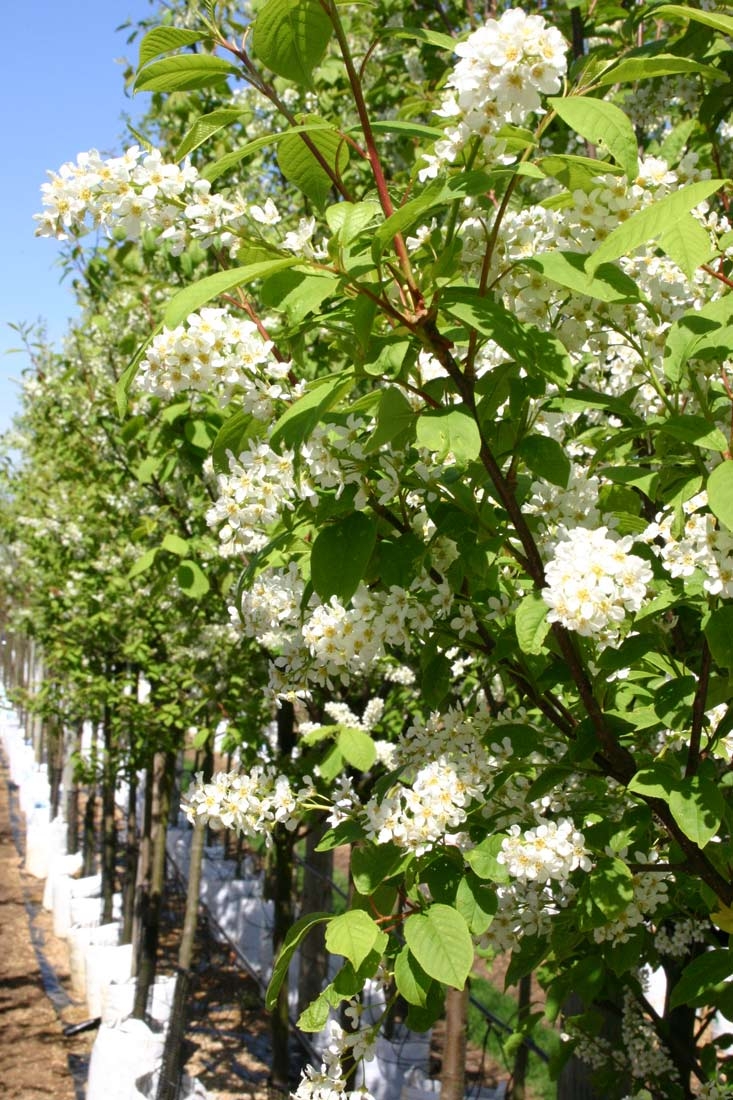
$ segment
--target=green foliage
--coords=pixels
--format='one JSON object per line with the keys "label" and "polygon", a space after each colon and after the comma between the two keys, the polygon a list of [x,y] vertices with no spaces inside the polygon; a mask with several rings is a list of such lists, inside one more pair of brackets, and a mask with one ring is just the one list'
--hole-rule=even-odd
{"label": "green foliage", "polygon": [[332,33],[331,23],[325,8],[315,0],[267,0],[260,10],[254,23],[253,48],[256,58],[278,75],[311,89],[313,71],[323,58]]}

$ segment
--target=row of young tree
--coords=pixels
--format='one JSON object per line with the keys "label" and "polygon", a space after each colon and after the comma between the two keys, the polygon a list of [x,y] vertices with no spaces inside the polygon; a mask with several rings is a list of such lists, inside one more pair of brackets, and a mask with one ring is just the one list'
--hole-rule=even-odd
{"label": "row of young tree", "polygon": [[[43,717],[50,763],[87,718],[102,732],[88,775],[102,790],[104,880],[112,890],[115,779],[159,767],[161,807],[185,733],[203,754],[223,718],[238,767],[213,777],[205,771],[185,793],[190,818],[267,839],[280,883],[279,956],[267,998],[276,1018],[287,1015],[285,978],[292,953],[314,927],[344,966],[301,1015],[300,1027],[320,1031],[334,1008],[353,1008],[338,1049],[299,1083],[297,1098],[342,1096],[381,1025],[358,1021],[358,991],[377,975],[416,1030],[448,1017],[442,1097],[461,1097],[466,988],[478,957],[509,953],[508,982],[538,973],[550,1019],[564,1012],[565,1052],[584,1060],[602,1097],[728,1097],[726,1041],[707,1027],[714,1012],[733,1014],[733,872],[731,868],[733,503],[731,339],[731,16],[723,5],[579,3],[529,9],[393,2],[346,6],[327,0],[264,0],[245,10],[225,1],[168,5],[142,34],[132,88],[154,93],[135,143],[119,155],[79,154],[45,184],[37,232],[66,239],[81,312],[60,354],[35,344],[2,498],[5,629],[42,653],[43,675],[31,703]],[[342,914],[291,906],[292,845],[303,830],[324,853],[346,845],[352,862],[349,908]],[[645,995],[650,967],[668,978],[663,1012]],[[529,1036],[539,1015],[524,1007],[518,1029]],[[139,678],[151,683],[149,699],[138,702]]]}

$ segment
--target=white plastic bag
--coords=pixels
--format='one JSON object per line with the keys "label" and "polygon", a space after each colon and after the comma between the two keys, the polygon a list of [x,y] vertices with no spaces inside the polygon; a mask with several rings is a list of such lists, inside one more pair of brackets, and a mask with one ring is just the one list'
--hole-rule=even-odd
{"label": "white plastic bag", "polygon": [[124,982],[130,977],[132,966],[132,944],[119,946],[88,946],[86,952],[86,997],[90,1017],[102,1016],[102,989],[112,982]]}
{"label": "white plastic bag", "polygon": [[91,1054],[87,1087],[86,1100],[129,1100],[137,1096],[136,1081],[141,1077],[152,1072],[159,1065],[162,1058],[164,1042],[163,1034],[154,1032],[142,1020],[128,1019],[115,1028],[101,1024]]}

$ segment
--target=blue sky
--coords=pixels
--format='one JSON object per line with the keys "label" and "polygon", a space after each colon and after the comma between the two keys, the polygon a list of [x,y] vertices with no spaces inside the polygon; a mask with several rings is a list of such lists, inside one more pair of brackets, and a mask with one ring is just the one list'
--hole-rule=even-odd
{"label": "blue sky", "polygon": [[57,242],[34,237],[33,213],[40,211],[40,186],[46,179],[46,169],[55,169],[91,146],[110,153],[120,151],[124,130],[123,115],[138,115],[145,107],[146,93],[132,100],[125,95],[121,59],[137,57],[137,42],[127,46],[128,31],[114,32],[124,22],[151,15],[154,10],[149,0],[36,0],[31,4],[4,4],[3,31],[6,44],[0,74],[0,117],[2,121],[3,166],[0,177],[3,256],[0,265],[0,431],[6,429],[17,406],[18,387],[11,379],[19,377],[27,361],[25,355],[5,353],[18,345],[18,338],[7,322],[32,322],[45,318],[50,338],[59,340],[74,309],[73,297],[66,283],[61,284]]}

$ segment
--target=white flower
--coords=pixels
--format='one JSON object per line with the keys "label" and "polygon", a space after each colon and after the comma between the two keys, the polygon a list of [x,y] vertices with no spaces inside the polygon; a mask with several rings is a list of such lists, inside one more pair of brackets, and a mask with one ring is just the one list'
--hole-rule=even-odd
{"label": "white flower", "polygon": [[619,624],[630,614],[640,611],[646,597],[647,587],[654,574],[645,559],[629,552],[634,540],[629,536],[616,540],[609,538],[605,526],[593,530],[577,527],[563,533],[555,548],[555,552],[545,571],[547,586],[541,593],[550,610],[548,616],[549,622],[558,622],[584,636],[597,636],[606,644],[613,644],[619,637]]}

